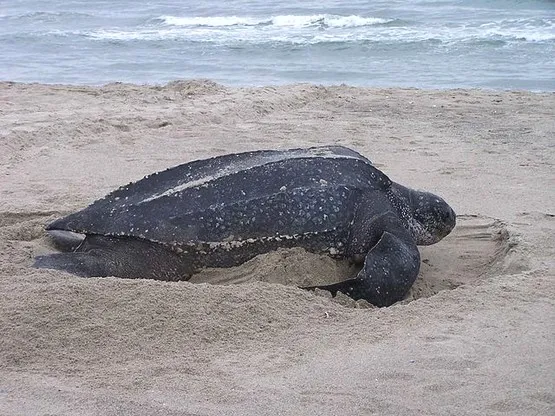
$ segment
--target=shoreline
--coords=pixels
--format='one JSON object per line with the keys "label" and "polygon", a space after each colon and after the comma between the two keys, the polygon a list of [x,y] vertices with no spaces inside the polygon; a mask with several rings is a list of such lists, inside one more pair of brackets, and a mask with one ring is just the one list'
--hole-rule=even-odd
{"label": "shoreline", "polygon": [[476,91],[486,93],[521,93],[544,94],[555,94],[555,90],[536,90],[505,88],[469,87],[464,86],[460,87],[432,88],[397,86],[393,85],[389,86],[356,85],[342,82],[338,83],[291,82],[278,84],[252,85],[229,85],[207,78],[179,78],[161,83],[139,83],[120,81],[113,81],[100,84],[45,83],[38,81],[34,82],[3,80],[0,80],[0,85],[15,85],[38,86],[56,87],[65,88],[79,88],[102,89],[115,86],[120,86],[154,88],[167,88],[174,84],[182,84],[207,83],[214,84],[221,88],[230,89],[250,89],[277,88],[301,86],[307,86],[325,88],[354,88],[370,90],[408,90],[444,92],[471,91]]}

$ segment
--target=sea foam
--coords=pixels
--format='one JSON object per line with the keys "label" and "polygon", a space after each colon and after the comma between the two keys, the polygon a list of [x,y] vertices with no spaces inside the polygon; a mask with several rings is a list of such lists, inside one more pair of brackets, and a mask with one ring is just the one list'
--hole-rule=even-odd
{"label": "sea foam", "polygon": [[157,19],[167,25],[174,26],[200,26],[215,27],[272,25],[278,27],[283,27],[302,28],[316,26],[323,26],[340,28],[359,27],[387,23],[392,20],[374,17],[364,17],[356,15],[343,16],[337,15],[318,14],[316,15],[280,15],[261,18],[242,16],[225,16],[203,17],[183,17],[167,15],[161,16]]}

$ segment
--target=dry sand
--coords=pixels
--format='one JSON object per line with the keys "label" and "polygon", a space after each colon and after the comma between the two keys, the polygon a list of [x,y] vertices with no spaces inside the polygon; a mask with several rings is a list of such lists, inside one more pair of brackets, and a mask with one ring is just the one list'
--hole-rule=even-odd
{"label": "dry sand", "polygon": [[[114,84],[99,88],[0,83],[0,415],[314,415],[373,414],[476,415],[554,415],[555,381],[555,93],[459,91],[302,86],[231,89],[203,80],[154,87]],[[50,250],[42,227],[55,218],[81,208],[120,185],[169,166],[232,151],[317,145],[337,142],[360,151],[397,182],[441,194],[460,215],[456,230],[438,245],[422,248],[422,273],[406,301],[381,310],[343,298],[335,299],[284,285],[320,278],[339,278],[354,272],[348,265],[295,250],[273,252],[230,270],[205,270],[196,280],[239,284],[174,283],[110,278],[81,279],[61,272],[31,269],[33,255]]]}

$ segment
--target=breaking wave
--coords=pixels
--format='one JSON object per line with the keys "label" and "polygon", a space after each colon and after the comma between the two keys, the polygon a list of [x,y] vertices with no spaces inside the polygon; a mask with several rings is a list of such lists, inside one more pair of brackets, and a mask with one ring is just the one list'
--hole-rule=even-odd
{"label": "breaking wave", "polygon": [[0,72],[3,78],[22,81],[98,83],[119,80],[134,82],[165,82],[175,79],[205,77],[235,85],[262,85],[286,82],[348,82],[360,85],[403,85],[427,87],[462,86],[515,88],[553,90],[553,59],[555,48],[555,17],[548,2],[533,0],[515,2],[446,0],[442,1],[340,2],[335,0],[315,2],[266,1],[256,0],[229,2],[210,0],[185,3],[179,0],[156,2],[117,1],[120,7],[106,8],[106,0],[58,3],[31,0],[0,10]]}
{"label": "breaking wave", "polygon": [[78,34],[99,40],[126,41],[136,40],[153,41],[171,40],[223,44],[249,43],[254,44],[277,43],[302,44],[379,42],[390,43],[437,42],[448,44],[465,43],[501,44],[511,42],[549,42],[555,40],[555,23],[547,19],[527,19],[515,20],[507,19],[474,25],[448,25],[426,26],[406,21],[373,17],[326,15],[283,15],[266,18],[258,18],[237,16],[219,17],[191,17],[161,16],[140,27],[136,27],[131,30],[104,29]]}
{"label": "breaking wave", "polygon": [[197,26],[214,27],[241,26],[269,26],[299,28],[314,27],[324,27],[347,28],[368,26],[387,23],[393,20],[374,17],[364,17],[356,15],[345,16],[333,15],[320,14],[316,15],[282,15],[266,18],[241,17],[237,16],[207,17],[193,17],[161,16],[156,19],[170,26],[186,26],[193,27]]}

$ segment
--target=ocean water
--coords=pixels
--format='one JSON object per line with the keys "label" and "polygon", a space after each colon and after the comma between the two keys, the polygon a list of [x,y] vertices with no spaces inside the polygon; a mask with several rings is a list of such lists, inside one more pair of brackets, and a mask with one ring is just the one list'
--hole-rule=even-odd
{"label": "ocean water", "polygon": [[302,82],[372,86],[389,86],[435,88],[473,87],[498,89],[555,90],[555,0],[470,0],[342,1],[222,0],[194,1],[168,0],[160,1],[106,0],[0,0],[0,79],[13,81],[82,84],[102,84],[114,81],[157,84],[177,79],[209,78],[226,85],[263,85]]}

